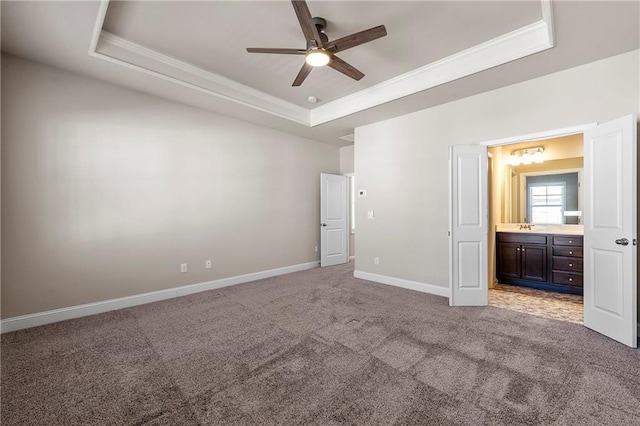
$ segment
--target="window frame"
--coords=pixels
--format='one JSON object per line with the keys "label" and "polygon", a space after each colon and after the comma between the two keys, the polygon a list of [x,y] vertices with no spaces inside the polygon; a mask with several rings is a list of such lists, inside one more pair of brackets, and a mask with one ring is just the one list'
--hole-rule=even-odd
{"label": "window frame", "polygon": [[[544,183],[527,183],[527,191],[526,189],[528,207],[527,212],[527,223],[535,223],[549,225],[555,224],[556,225],[561,225],[565,224],[565,220],[564,213],[566,209],[566,182],[546,182]],[[560,207],[560,216],[561,220],[559,223],[551,222],[533,222],[533,214],[534,206],[532,201],[533,196],[531,188],[536,187],[543,187],[547,188],[552,186],[561,187],[562,191],[561,195],[562,201],[561,205],[553,204],[537,205],[536,207]],[[546,196],[548,201],[549,194],[547,192]]]}

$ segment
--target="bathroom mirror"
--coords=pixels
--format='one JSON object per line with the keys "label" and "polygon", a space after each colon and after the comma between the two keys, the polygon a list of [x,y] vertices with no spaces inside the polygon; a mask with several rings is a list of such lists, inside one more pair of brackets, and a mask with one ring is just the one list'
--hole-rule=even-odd
{"label": "bathroom mirror", "polygon": [[546,161],[544,163],[513,166],[505,164],[504,171],[504,218],[506,223],[559,224],[583,224],[581,215],[583,198],[581,181],[582,177],[583,157],[577,157]]}

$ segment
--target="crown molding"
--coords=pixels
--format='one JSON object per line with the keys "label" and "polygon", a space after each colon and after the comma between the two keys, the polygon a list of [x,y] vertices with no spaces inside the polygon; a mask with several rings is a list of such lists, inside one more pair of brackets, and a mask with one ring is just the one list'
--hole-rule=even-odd
{"label": "crown molding", "polygon": [[406,73],[350,95],[341,98],[311,110],[311,126],[315,126],[425,90],[534,54],[553,47],[553,41],[549,39],[549,25],[546,21],[542,20],[498,37],[412,71]]}
{"label": "crown molding", "polygon": [[313,127],[465,77],[554,47],[552,0],[541,0],[542,19],[536,22],[414,70],[310,110],[196,66],[117,36],[102,29],[110,0],[102,0],[99,9],[90,44],[89,55],[219,98],[295,122],[308,127]]}
{"label": "crown molding", "polygon": [[116,62],[124,62],[130,66],[148,74],[152,74],[177,83],[182,84],[202,92],[256,109],[309,126],[309,110],[279,98],[237,82],[225,77],[208,71],[189,63],[151,49],[102,30],[94,55],[105,56]]}
{"label": "crown molding", "polygon": [[548,34],[547,34],[549,42],[552,46],[555,45],[555,39],[554,26],[553,13],[552,0],[541,0],[542,20],[547,24],[547,28]]}

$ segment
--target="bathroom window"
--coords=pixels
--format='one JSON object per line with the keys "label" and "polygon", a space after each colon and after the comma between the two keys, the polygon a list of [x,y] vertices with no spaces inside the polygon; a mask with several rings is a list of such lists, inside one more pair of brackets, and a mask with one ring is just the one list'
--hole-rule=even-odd
{"label": "bathroom window", "polygon": [[565,205],[565,198],[566,190],[564,183],[553,183],[551,184],[532,184],[528,185],[529,204],[530,208],[529,215],[529,222],[541,224],[563,224],[564,220],[563,213]]}

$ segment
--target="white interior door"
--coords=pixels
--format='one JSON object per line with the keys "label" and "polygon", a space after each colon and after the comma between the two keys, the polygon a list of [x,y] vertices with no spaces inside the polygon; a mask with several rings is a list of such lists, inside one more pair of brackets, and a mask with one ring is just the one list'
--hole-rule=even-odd
{"label": "white interior door", "polygon": [[488,304],[488,272],[487,243],[488,235],[487,150],[486,146],[451,146],[450,151],[450,294],[449,302],[451,306],[484,306]]}
{"label": "white interior door", "polygon": [[637,257],[636,234],[637,218],[636,209],[636,116],[630,115],[586,130],[584,134],[584,286],[584,325],[631,347],[637,347]]}
{"label": "white interior door", "polygon": [[348,261],[348,177],[340,175],[321,174],[321,267],[347,263]]}

